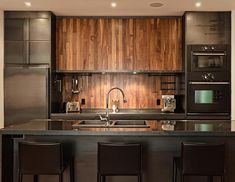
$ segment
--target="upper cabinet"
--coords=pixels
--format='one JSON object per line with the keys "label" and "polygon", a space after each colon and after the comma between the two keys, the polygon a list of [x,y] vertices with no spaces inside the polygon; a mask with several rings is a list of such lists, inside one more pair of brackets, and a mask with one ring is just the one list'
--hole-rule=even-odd
{"label": "upper cabinet", "polygon": [[231,43],[231,12],[186,12],[184,16],[185,28],[185,43],[188,44],[226,44],[230,45]]}
{"label": "upper cabinet", "polygon": [[56,33],[57,39],[57,54],[57,70],[109,70],[113,71],[130,70],[182,70],[182,64],[181,41],[182,34],[181,29],[182,25],[181,17],[161,17],[155,18],[149,17],[121,18],[117,17],[103,18],[96,17],[92,18],[79,18],[57,17],[57,29]]}
{"label": "upper cabinet", "polygon": [[36,12],[14,11],[6,11],[4,15],[5,19],[4,24],[5,24],[4,28],[5,42],[5,63],[10,64],[50,64],[52,57],[52,49],[51,44],[52,38],[53,14],[50,12]]}

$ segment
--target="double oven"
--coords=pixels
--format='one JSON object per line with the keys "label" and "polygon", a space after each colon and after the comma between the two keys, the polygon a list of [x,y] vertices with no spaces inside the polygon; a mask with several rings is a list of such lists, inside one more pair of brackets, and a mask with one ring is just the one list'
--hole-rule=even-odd
{"label": "double oven", "polygon": [[231,111],[231,72],[230,68],[231,60],[230,47],[226,45],[188,45],[187,50],[187,89],[187,115],[190,116],[198,115],[203,116],[219,116],[230,117]]}

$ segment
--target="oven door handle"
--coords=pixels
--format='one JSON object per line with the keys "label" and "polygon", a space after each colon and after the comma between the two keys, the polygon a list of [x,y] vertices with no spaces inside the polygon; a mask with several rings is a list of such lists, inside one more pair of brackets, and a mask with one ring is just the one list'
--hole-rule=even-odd
{"label": "oven door handle", "polygon": [[200,84],[203,85],[228,85],[231,83],[229,82],[189,82],[189,84],[194,85]]}
{"label": "oven door handle", "polygon": [[224,56],[227,54],[223,53],[197,53],[193,52],[193,55],[198,56],[208,56],[206,55],[211,56]]}

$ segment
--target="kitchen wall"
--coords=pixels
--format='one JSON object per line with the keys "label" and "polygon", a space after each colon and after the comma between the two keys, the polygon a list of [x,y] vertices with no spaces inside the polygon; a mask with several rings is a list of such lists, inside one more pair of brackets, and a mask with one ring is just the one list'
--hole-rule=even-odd
{"label": "kitchen wall", "polygon": [[115,71],[115,74],[106,74],[104,75],[94,74],[90,76],[79,76],[79,88],[81,92],[78,97],[72,98],[72,77],[64,77],[63,82],[63,102],[67,102],[84,98],[87,103],[81,107],[86,108],[104,108],[106,93],[113,87],[118,87],[123,89],[128,99],[127,103],[122,106],[121,95],[114,91],[110,98],[120,100],[120,108],[134,108],[138,109],[149,108],[160,108],[161,106],[156,104],[156,100],[161,98],[161,94],[175,94],[174,87],[175,77],[169,76],[150,76],[146,74],[140,74],[136,75],[130,74],[118,73],[118,71],[148,70],[182,70],[182,39],[181,32],[182,26],[180,17],[158,18],[68,18],[65,17],[57,19],[57,70],[66,70],[70,71],[83,70],[83,71],[92,70],[100,71],[107,70]]}
{"label": "kitchen wall", "polygon": [[3,21],[4,19],[3,14],[3,10],[0,10],[0,127],[1,129],[4,125],[4,99],[3,90],[4,92],[3,85],[3,64],[4,66],[3,61],[4,63],[3,58]]}
{"label": "kitchen wall", "polygon": [[[3,10],[0,10],[0,127],[3,127],[4,122],[3,101],[4,103],[3,94]],[[235,10],[233,10],[232,13],[232,119],[235,119],[235,49],[233,48],[235,45]],[[235,129],[235,126],[234,127]]]}
{"label": "kitchen wall", "polygon": [[138,109],[157,108],[161,109],[162,105],[157,105],[156,99],[161,99],[161,94],[175,94],[175,84],[162,84],[169,82],[171,83],[175,81],[175,76],[153,76],[137,74],[138,75],[128,74],[96,74],[98,75],[86,76],[79,76],[78,79],[79,86],[78,89],[80,93],[73,96],[71,91],[72,85],[72,80],[70,76],[64,77],[63,82],[64,80],[63,95],[63,101],[66,102],[73,100],[73,99],[78,100],[85,99],[85,103],[81,108],[105,108],[106,96],[110,88],[117,87],[122,88],[128,101],[127,103],[123,104],[122,96],[119,91],[115,90],[110,93],[110,105],[112,102],[112,100],[119,100],[119,104],[120,108],[133,108]]}

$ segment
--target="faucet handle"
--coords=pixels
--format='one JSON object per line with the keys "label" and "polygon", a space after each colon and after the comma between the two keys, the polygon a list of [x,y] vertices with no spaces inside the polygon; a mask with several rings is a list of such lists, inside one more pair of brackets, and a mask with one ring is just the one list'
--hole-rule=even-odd
{"label": "faucet handle", "polygon": [[103,121],[107,121],[107,117],[102,117],[101,113],[100,115],[99,113],[100,120]]}

